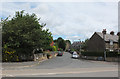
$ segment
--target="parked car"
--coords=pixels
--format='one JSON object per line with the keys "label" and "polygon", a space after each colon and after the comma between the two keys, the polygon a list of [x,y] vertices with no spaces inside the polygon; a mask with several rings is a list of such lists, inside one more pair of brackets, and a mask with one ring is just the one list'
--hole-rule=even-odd
{"label": "parked car", "polygon": [[77,59],[78,57],[79,59],[79,55],[75,52],[73,52],[72,57],[73,58]]}
{"label": "parked car", "polygon": [[69,51],[71,55],[72,54],[73,54],[74,51]]}
{"label": "parked car", "polygon": [[58,52],[57,56],[62,56],[63,54],[63,52],[59,51]]}

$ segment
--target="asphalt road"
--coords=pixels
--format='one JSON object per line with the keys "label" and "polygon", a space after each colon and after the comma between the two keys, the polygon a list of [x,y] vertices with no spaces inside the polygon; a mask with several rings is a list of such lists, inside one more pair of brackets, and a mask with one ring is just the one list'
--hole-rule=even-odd
{"label": "asphalt road", "polygon": [[118,77],[118,64],[116,63],[111,62],[97,61],[88,60],[78,59],[73,59],[71,58],[71,54],[70,54],[67,52],[65,52],[63,56],[58,56],[54,58],[47,60],[46,60],[42,62],[31,62],[15,63],[3,63],[3,69],[2,76],[4,77],[8,76],[7,77],[11,76],[9,77]]}

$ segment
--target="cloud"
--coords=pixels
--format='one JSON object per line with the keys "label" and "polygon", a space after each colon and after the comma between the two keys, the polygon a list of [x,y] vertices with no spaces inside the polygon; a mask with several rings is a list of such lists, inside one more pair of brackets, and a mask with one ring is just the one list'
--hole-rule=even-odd
{"label": "cloud", "polygon": [[70,39],[71,41],[75,40],[82,39],[90,38],[93,33],[97,31],[100,32],[105,28],[106,28],[109,33],[112,30],[116,32],[118,31],[118,22],[117,18],[118,16],[117,11],[118,3],[116,2],[81,2],[75,3],[77,2],[69,3],[70,2],[63,3],[65,2],[57,3],[48,2],[46,3],[42,2],[38,3],[34,2],[28,3],[30,2],[20,3],[21,2],[15,3],[11,3],[7,2],[9,3],[3,3],[2,5],[2,9],[0,9],[1,13],[2,12],[4,13],[2,14],[4,17],[10,15],[14,16],[13,15],[15,11],[17,11],[24,10],[29,13],[35,13],[40,19],[41,17],[40,23],[45,23],[48,25],[44,28],[49,28],[55,38],[60,36],[64,37],[66,39]]}

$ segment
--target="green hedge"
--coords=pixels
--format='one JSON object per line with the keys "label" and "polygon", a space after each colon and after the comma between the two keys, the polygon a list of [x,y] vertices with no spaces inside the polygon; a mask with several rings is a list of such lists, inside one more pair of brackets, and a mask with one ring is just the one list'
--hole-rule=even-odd
{"label": "green hedge", "polygon": [[[81,52],[81,55],[86,56],[95,56],[99,57],[100,56],[104,57],[104,52],[96,52],[92,51],[94,52],[86,51],[85,52]],[[119,52],[106,52],[106,56],[109,57],[117,57],[119,54],[120,56],[120,54],[117,53]]]}
{"label": "green hedge", "polygon": [[83,51],[85,52],[81,52],[81,55],[86,56],[104,56],[104,53],[102,52],[93,52]]}
{"label": "green hedge", "polygon": [[118,57],[120,54],[117,52],[107,52],[107,57]]}

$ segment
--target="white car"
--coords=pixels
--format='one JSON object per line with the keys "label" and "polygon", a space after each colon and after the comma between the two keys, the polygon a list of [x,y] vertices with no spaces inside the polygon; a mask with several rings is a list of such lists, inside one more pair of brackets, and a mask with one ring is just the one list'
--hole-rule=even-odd
{"label": "white car", "polygon": [[79,58],[79,55],[77,53],[73,53],[72,58]]}

